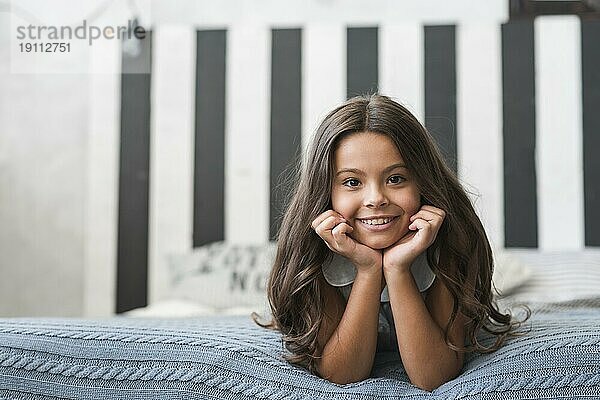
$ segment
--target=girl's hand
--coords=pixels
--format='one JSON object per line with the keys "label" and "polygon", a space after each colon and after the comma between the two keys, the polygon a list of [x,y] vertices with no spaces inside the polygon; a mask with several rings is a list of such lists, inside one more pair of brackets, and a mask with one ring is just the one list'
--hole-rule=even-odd
{"label": "girl's hand", "polygon": [[383,251],[383,265],[385,269],[409,271],[412,263],[415,259],[433,243],[442,224],[446,215],[445,211],[430,205],[423,205],[417,213],[410,217],[409,232],[395,243]]}
{"label": "girl's hand", "polygon": [[348,234],[352,232],[353,228],[347,222],[342,215],[333,210],[328,210],[316,217],[311,226],[316,232],[325,242],[329,249],[343,256],[348,259],[356,266],[358,271],[365,270],[369,270],[373,268],[381,268],[383,264],[383,256],[381,251],[373,249],[352,239]]}

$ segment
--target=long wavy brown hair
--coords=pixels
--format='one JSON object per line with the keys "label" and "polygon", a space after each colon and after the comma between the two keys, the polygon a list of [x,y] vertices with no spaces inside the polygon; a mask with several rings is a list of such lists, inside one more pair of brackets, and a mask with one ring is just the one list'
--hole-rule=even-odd
{"label": "long wavy brown hair", "polygon": [[[427,250],[427,259],[434,272],[449,290],[454,300],[454,307],[449,321],[445,328],[446,344],[455,351],[488,353],[498,349],[519,324],[510,315],[500,312],[493,298],[492,277],[494,265],[492,251],[484,229],[465,191],[452,170],[448,168],[432,137],[415,117],[403,106],[383,95],[373,94],[351,98],[328,114],[318,128],[301,163],[289,172],[287,183],[291,184],[299,174],[300,178],[286,207],[277,237],[277,250],[267,288],[272,317],[270,322],[262,323],[254,316],[255,322],[264,327],[279,330],[288,353],[284,356],[289,362],[302,366],[315,374],[318,355],[317,337],[324,320],[323,290],[321,286],[322,265],[331,261],[333,254],[311,227],[311,223],[318,215],[331,208],[331,191],[334,174],[334,153],[340,140],[350,134],[360,132],[374,132],[386,135],[393,140],[416,182],[420,192],[422,204],[428,204],[446,210],[446,217],[433,244]],[[467,317],[466,336],[468,344],[451,342],[448,335],[449,329],[455,322],[459,312]],[[495,337],[487,346],[477,336],[482,329]],[[432,256],[440,253],[439,262]]]}

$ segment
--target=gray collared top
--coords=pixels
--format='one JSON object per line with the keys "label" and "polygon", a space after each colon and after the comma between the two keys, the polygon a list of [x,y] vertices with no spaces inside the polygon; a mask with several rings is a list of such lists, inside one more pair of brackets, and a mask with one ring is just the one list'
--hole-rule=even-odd
{"label": "gray collared top", "polygon": [[[357,273],[356,267],[349,260],[342,256],[334,253],[333,259],[330,263],[323,265],[322,269],[326,281],[331,285],[339,288],[346,301],[348,300],[354,280]],[[390,303],[388,289],[386,284],[381,294],[381,304],[379,317],[377,351],[393,351],[398,349],[396,335],[395,326]],[[427,261],[426,251],[417,257],[411,266],[411,271],[420,292],[424,298],[425,293],[432,285],[436,276],[430,267]],[[436,261],[440,257],[436,254]]]}
{"label": "gray collared top", "polygon": [[[331,263],[324,265],[322,269],[326,281],[331,285],[337,287],[345,287],[353,283],[357,272],[356,268],[349,260],[342,256],[334,253]],[[420,292],[425,292],[433,283],[435,279],[435,274],[431,269],[427,262],[426,251],[423,251],[415,260],[411,266],[411,272],[414,278]],[[389,302],[389,297],[387,284],[381,294],[381,302]],[[347,292],[343,289],[342,293]],[[346,299],[349,297],[345,295]]]}

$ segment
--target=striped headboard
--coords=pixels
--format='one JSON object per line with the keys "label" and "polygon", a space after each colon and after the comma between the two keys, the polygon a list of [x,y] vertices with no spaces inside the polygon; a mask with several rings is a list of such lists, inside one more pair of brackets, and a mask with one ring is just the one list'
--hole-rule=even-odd
{"label": "striped headboard", "polygon": [[319,23],[280,28],[262,24],[242,23],[218,29],[165,24],[154,26],[136,56],[110,45],[94,49],[92,63],[123,65],[150,60],[149,74],[93,75],[93,110],[90,143],[90,193],[93,200],[88,231],[90,249],[87,282],[90,293],[86,308],[89,314],[99,311],[97,297],[108,279],[94,265],[116,264],[116,311],[122,312],[160,298],[166,277],[165,254],[185,251],[214,241],[263,242],[275,236],[285,196],[290,193],[277,189],[278,177],[302,149],[322,116],[334,105],[357,93],[380,91],[407,105],[431,132],[472,196],[493,244],[499,247],[536,247],[549,250],[574,249],[600,245],[600,160],[594,153],[600,148],[600,45],[600,20],[567,15],[455,24],[395,23],[349,24]]}

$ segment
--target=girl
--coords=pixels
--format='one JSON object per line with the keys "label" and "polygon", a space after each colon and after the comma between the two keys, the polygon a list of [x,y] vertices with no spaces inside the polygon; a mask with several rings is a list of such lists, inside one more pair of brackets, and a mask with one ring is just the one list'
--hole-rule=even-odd
{"label": "girl", "polygon": [[[369,95],[350,99],[326,116],[310,144],[299,184],[285,213],[278,236],[278,247],[268,286],[268,294],[273,320],[265,326],[280,330],[289,353],[285,359],[335,383],[344,384],[365,379],[369,376],[377,350],[397,350],[410,381],[422,389],[431,390],[457,376],[461,370],[465,351],[491,352],[499,348],[515,326],[510,315],[500,313],[493,301],[491,286],[493,266],[492,252],[483,227],[455,174],[446,166],[432,138],[412,114],[401,105],[382,95]],[[487,347],[478,341],[477,333],[482,329],[495,335],[495,342]]]}

